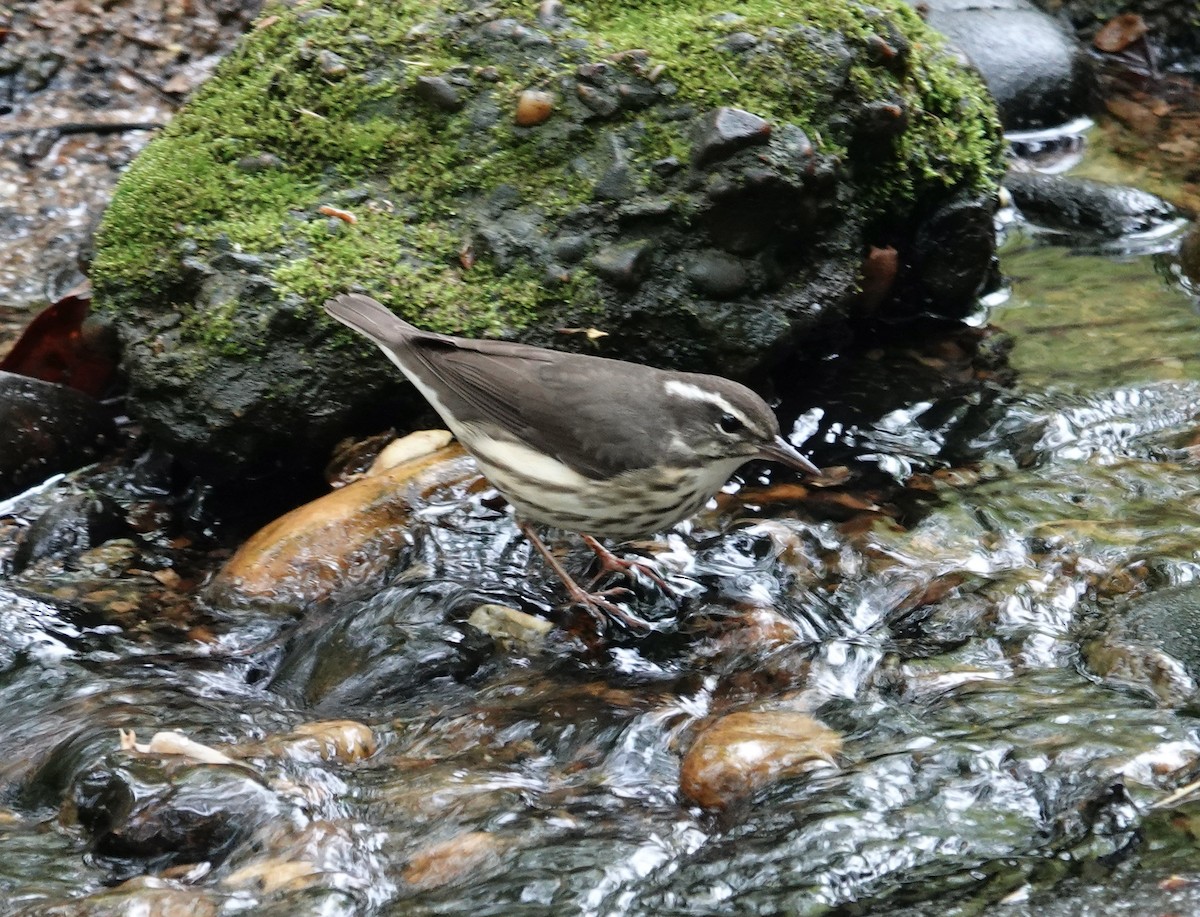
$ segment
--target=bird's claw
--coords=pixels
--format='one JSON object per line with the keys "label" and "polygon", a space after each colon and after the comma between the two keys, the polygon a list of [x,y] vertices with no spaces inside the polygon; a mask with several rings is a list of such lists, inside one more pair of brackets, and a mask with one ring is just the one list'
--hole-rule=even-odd
{"label": "bird's claw", "polygon": [[630,630],[643,633],[652,630],[652,624],[611,601],[608,597],[617,595],[632,596],[632,591],[623,587],[618,587],[600,592],[589,592],[577,587],[569,592],[572,605],[577,605],[589,613],[603,630],[609,620],[616,620]]}
{"label": "bird's claw", "polygon": [[588,535],[580,535],[598,559],[600,568],[589,584],[593,586],[609,573],[628,574],[632,571],[644,576],[669,595],[674,595],[675,591],[650,563],[639,560],[628,560],[615,554],[593,537]]}

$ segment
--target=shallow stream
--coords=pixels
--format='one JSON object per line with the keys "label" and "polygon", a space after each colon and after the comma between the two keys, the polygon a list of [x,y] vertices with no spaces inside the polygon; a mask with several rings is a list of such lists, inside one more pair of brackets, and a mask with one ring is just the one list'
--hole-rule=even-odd
{"label": "shallow stream", "polygon": [[[0,915],[217,914],[306,915],[1106,914],[1187,913],[1200,909],[1200,802],[1170,794],[1200,774],[1200,561],[1200,314],[1160,243],[1099,250],[1013,229],[1001,253],[1009,294],[991,305],[984,328],[947,330],[836,359],[791,386],[798,436],[820,464],[847,466],[847,481],[805,489],[750,468],[744,486],[682,529],[642,546],[681,594],[675,601],[644,580],[635,585],[639,610],[656,623],[654,634],[590,636],[587,621],[552,612],[562,593],[486,491],[468,475],[414,507],[398,558],[374,585],[294,613],[215,600],[199,586],[228,554],[194,494],[182,499],[166,463],[152,455],[75,475],[0,505]],[[87,525],[52,530],[44,556],[20,556],[23,534],[64,500],[84,501]],[[146,746],[154,732],[176,730],[227,759]],[[567,566],[583,571],[590,555],[567,538]],[[135,730],[137,746],[122,749],[119,729]],[[473,618],[489,602],[512,610]]]}

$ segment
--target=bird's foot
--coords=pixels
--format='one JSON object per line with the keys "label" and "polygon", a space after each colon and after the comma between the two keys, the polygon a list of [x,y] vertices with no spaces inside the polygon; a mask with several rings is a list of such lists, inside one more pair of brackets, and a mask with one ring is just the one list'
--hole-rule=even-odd
{"label": "bird's foot", "polygon": [[580,606],[592,616],[601,631],[606,627],[609,620],[614,620],[632,630],[639,632],[649,631],[653,628],[648,622],[611,601],[610,596],[631,596],[632,592],[622,587],[596,592],[588,591],[575,582],[558,560],[528,524],[518,520],[518,527],[566,587],[571,604]]}
{"label": "bird's foot", "polygon": [[609,599],[618,595],[629,596],[633,594],[630,590],[622,587],[595,592],[589,592],[570,580],[563,580],[567,586],[571,605],[583,608],[597,623],[600,628],[604,630],[609,620],[615,620],[630,630],[642,633],[648,632],[653,629],[649,622],[627,610]]}
{"label": "bird's foot", "polygon": [[675,595],[675,591],[667,581],[648,563],[638,560],[627,560],[613,553],[593,536],[581,534],[582,539],[598,558],[600,569],[591,581],[592,587],[608,573],[629,574],[631,571],[642,574],[668,595]]}

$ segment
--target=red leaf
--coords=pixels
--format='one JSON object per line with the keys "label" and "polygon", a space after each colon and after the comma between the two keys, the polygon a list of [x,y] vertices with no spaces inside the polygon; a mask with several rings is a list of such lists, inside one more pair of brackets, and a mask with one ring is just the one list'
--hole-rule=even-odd
{"label": "red leaf", "polygon": [[115,346],[107,327],[94,321],[88,322],[91,298],[90,284],[84,282],[35,317],[0,363],[0,369],[50,382],[64,384],[98,398],[108,389],[116,367]]}

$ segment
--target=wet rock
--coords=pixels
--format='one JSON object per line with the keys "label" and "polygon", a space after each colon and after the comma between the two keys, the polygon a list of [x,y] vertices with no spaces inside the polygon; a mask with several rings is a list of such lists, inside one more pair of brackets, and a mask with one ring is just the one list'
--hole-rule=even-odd
{"label": "wet rock", "polygon": [[921,0],[927,22],[950,39],[980,71],[998,105],[1006,129],[1036,128],[1060,124],[1087,112],[1091,75],[1086,56],[1069,33],[1055,20],[1025,0]]}
{"label": "wet rock", "polygon": [[495,651],[490,640],[474,631],[443,623],[454,602],[438,592],[396,587],[382,591],[361,603],[352,603],[339,609],[340,619],[314,633],[303,633],[289,646],[272,686],[273,690],[298,697],[314,709],[339,715],[358,706],[392,702],[405,698],[437,678],[468,678]]}
{"label": "wet rock", "polygon": [[410,860],[401,876],[409,886],[418,889],[433,889],[452,884],[498,863],[503,846],[495,835],[482,831],[464,832],[447,840],[434,843],[417,852]]}
{"label": "wet rock", "polygon": [[1147,691],[1165,705],[1176,706],[1196,702],[1197,688],[1200,683],[1200,584],[1188,584],[1160,589],[1122,604],[1112,613],[1109,629],[1105,634],[1084,644],[1084,655],[1090,669],[1103,677]]}
{"label": "wet rock", "polygon": [[220,862],[265,823],[283,817],[288,808],[255,775],[240,767],[157,760],[117,755],[81,774],[70,791],[77,819],[90,838],[92,849],[98,858],[130,859],[158,868],[177,863]]}
{"label": "wet rock", "polygon": [[14,494],[59,472],[72,470],[97,459],[115,442],[115,429],[109,412],[94,399],[70,388],[0,371],[0,497]]}
{"label": "wet rock", "polygon": [[413,510],[427,501],[430,493],[478,475],[473,461],[455,444],[370,474],[281,517],[251,536],[220,570],[206,590],[211,601],[220,604],[252,604],[292,609],[329,598],[350,588],[377,580],[394,562],[407,543],[405,526]]}
{"label": "wet rock", "polygon": [[148,876],[128,880],[116,888],[102,890],[92,894],[62,902],[42,902],[30,908],[21,908],[20,917],[131,917],[136,914],[151,917],[216,917],[221,912],[218,900],[205,889],[190,888],[180,883]]}
{"label": "wet rock", "polygon": [[258,755],[262,753],[304,761],[335,761],[346,763],[360,761],[373,755],[377,747],[376,739],[370,728],[361,723],[349,720],[331,720],[300,724],[288,735],[271,737],[262,744],[261,750],[238,747],[237,752],[244,755],[248,752]]}
{"label": "wet rock", "polygon": [[841,738],[838,734],[805,714],[785,711],[743,711],[722,716],[702,731],[684,757],[680,777],[680,791],[691,801],[705,808],[723,809],[771,784],[829,764],[841,748]]}
{"label": "wet rock", "polygon": [[[118,318],[133,413],[147,432],[199,473],[243,481],[249,468],[267,478],[312,467],[349,431],[400,425],[424,404],[385,361],[313,309],[324,297],[358,286],[430,330],[494,334],[530,343],[581,348],[643,362],[742,377],[767,371],[797,345],[836,339],[855,320],[861,254],[879,238],[874,214],[887,214],[887,239],[911,240],[921,219],[961,193],[986,193],[1002,148],[991,110],[976,78],[949,59],[912,15],[840,0],[816,23],[782,3],[702,26],[681,8],[664,7],[645,47],[614,51],[615,8],[599,7],[573,22],[569,3],[550,25],[536,20],[535,4],[496,19],[438,0],[399,12],[403,24],[364,43],[366,4],[317,19],[287,8],[269,28],[248,35],[246,52],[177,117],[171,136],[151,147],[107,212],[93,275],[99,307]],[[229,187],[227,137],[240,135],[242,119],[280,126],[260,152],[276,154],[321,201],[340,202],[348,190],[371,190],[357,214],[372,230],[311,220],[312,203],[282,200],[278,175],[237,173],[248,192],[222,213],[179,203],[174,137],[207,151],[212,188]],[[315,71],[318,47],[338,53],[371,91],[348,93],[355,80],[315,80],[303,90],[256,95],[249,109],[235,89],[256,76],[247,62],[275,54],[281,69]],[[699,295],[684,273],[689,263],[711,249],[739,257],[753,280],[735,296],[728,272],[702,271],[713,295]],[[445,88],[421,76],[462,92],[456,131],[439,131],[429,108]],[[297,110],[321,113],[328,143],[301,147],[289,128]],[[563,337],[556,329],[587,325],[611,333],[599,345]],[[707,89],[731,72],[746,75],[716,110]],[[433,73],[396,62],[424,59],[434,44],[449,54]],[[855,143],[869,123],[871,137],[906,129],[905,143]],[[170,288],[175,324],[164,327],[161,297],[146,296],[150,288]],[[593,241],[585,250],[559,255],[553,241],[569,235]],[[219,257],[232,251],[268,259],[256,272]],[[909,287],[900,281],[876,308],[883,316]],[[742,300],[733,322],[721,296]],[[913,260],[896,244],[902,269]],[[197,198],[222,200],[200,187]],[[409,156],[416,136],[423,156]],[[963,124],[953,136],[940,125]]]}
{"label": "wet rock", "polygon": [[473,609],[466,623],[487,635],[502,646],[537,651],[541,649],[552,626],[548,620],[525,613],[510,607],[494,604],[483,604]]}
{"label": "wet rock", "polygon": [[651,268],[654,247],[649,242],[636,242],[627,245],[607,247],[597,252],[590,261],[591,265],[597,274],[617,287],[628,290],[636,289],[646,278]]}
{"label": "wet rock", "polygon": [[733,298],[745,291],[750,282],[749,273],[741,262],[732,256],[717,251],[701,252],[685,268],[686,274],[696,292],[707,297],[720,300]]}
{"label": "wet rock", "polygon": [[910,254],[911,268],[903,281],[915,292],[907,298],[918,301],[924,300],[933,310],[943,314],[953,314],[957,303],[963,315],[968,313],[995,266],[994,243],[994,227],[995,199],[989,198],[965,198],[949,203],[930,216],[921,226]]}
{"label": "wet rock", "polygon": [[34,520],[24,532],[13,558],[14,572],[19,572],[34,563],[49,558],[61,560],[72,558],[112,538],[131,533],[123,511],[111,499],[101,495],[87,494],[75,494],[56,502]]}
{"label": "wet rock", "polygon": [[766,120],[749,112],[734,108],[720,107],[709,113],[701,123],[693,145],[692,156],[694,164],[699,168],[730,156],[734,153],[749,146],[766,143],[770,136],[772,126]]}
{"label": "wet rock", "polygon": [[465,101],[459,89],[454,86],[442,77],[421,76],[416,80],[416,95],[424,102],[445,111],[459,111],[463,106]]}
{"label": "wet rock", "polygon": [[1149,231],[1177,218],[1178,214],[1170,204],[1150,193],[1134,188],[1075,177],[1013,172],[1006,177],[1005,184],[1016,205],[1029,221],[1039,226],[1058,231],[1108,239]]}

